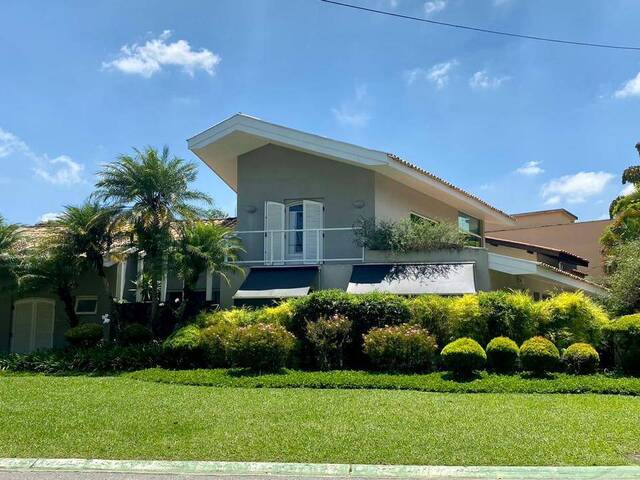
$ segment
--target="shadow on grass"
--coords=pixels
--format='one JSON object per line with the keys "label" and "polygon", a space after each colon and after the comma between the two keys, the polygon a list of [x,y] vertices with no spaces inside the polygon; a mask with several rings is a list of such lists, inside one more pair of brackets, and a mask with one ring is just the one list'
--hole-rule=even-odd
{"label": "shadow on grass", "polygon": [[442,374],[442,379],[447,381],[451,381],[459,383],[468,383],[482,378],[481,374],[477,372],[453,372],[447,371]]}

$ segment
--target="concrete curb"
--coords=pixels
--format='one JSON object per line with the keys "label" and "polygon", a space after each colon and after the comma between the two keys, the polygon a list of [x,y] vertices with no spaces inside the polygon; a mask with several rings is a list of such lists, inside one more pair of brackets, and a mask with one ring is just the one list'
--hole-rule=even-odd
{"label": "concrete curb", "polygon": [[442,466],[378,465],[247,462],[185,461],[108,460],[90,459],[63,459],[7,458],[0,460],[0,471],[44,471],[128,473],[209,475],[258,475],[302,477],[332,477],[355,478],[378,477],[397,478],[444,479],[528,479],[534,480],[551,479],[640,479],[640,466],[588,467],[546,467]]}

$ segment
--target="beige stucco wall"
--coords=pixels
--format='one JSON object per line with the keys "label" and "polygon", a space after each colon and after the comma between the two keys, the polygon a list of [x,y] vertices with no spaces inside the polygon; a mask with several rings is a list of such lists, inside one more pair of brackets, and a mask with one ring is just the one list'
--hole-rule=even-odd
{"label": "beige stucco wall", "polygon": [[375,173],[375,214],[376,218],[383,219],[400,220],[408,217],[412,211],[426,217],[457,222],[458,216],[458,210],[449,205],[400,183],[383,175]]}
{"label": "beige stucco wall", "polygon": [[503,246],[501,245],[494,246],[487,242],[487,248],[490,252],[508,256],[527,260],[532,261],[538,261],[536,253],[529,253],[525,250]]}
{"label": "beige stucco wall", "polygon": [[491,270],[490,272],[491,290],[504,290],[506,289],[528,291],[532,294],[549,295],[564,291],[575,291],[575,289],[542,279],[523,275],[511,275],[504,273]]}
{"label": "beige stucco wall", "polygon": [[609,220],[583,222],[506,230],[496,230],[489,234],[495,237],[536,244],[565,250],[587,259],[590,267],[578,267],[578,270],[596,279],[603,276],[603,265],[599,240],[604,230],[609,224]]}

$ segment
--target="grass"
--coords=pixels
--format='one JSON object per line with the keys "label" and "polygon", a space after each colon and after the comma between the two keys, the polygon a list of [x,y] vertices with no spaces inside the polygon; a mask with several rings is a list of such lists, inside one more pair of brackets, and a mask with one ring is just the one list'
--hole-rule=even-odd
{"label": "grass", "polygon": [[409,390],[450,393],[587,393],[633,395],[640,395],[640,378],[611,376],[602,374],[585,376],[556,374],[543,378],[534,378],[519,374],[511,375],[499,375],[483,372],[474,378],[462,381],[451,378],[449,374],[441,372],[409,375],[375,373],[359,371],[310,372],[306,371],[286,370],[281,373],[257,375],[237,370],[218,369],[208,370],[168,370],[156,368],[126,374],[131,378],[153,382],[173,384],[223,387],[270,388],[371,389]]}
{"label": "grass", "polygon": [[60,457],[258,461],[478,465],[611,465],[631,463],[629,455],[640,451],[640,397],[593,395],[466,394],[425,393],[416,391],[211,388],[136,381],[126,377],[60,377],[0,375],[0,457]]}

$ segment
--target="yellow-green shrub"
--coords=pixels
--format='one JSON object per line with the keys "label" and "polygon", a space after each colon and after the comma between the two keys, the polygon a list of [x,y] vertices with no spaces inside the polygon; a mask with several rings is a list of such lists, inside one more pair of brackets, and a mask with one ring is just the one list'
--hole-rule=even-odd
{"label": "yellow-green shrub", "polygon": [[589,343],[596,346],[600,344],[602,336],[602,330],[609,322],[609,318],[602,308],[597,305],[582,292],[563,292],[543,302],[543,307],[545,311],[545,323],[541,326],[543,334],[561,348],[565,348],[571,344],[579,342]]}
{"label": "yellow-green shrub", "polygon": [[488,335],[488,331],[486,319],[482,314],[480,307],[479,300],[477,295],[466,295],[459,297],[451,298],[451,316],[453,338],[461,338],[468,337],[473,339],[486,345]]}
{"label": "yellow-green shrub", "polygon": [[490,341],[486,348],[487,361],[488,365],[492,370],[505,373],[515,371],[518,365],[519,349],[517,343],[507,337],[496,337]]}
{"label": "yellow-green shrub", "polygon": [[563,362],[568,372],[576,374],[590,374],[595,372],[599,365],[600,359],[598,352],[590,345],[586,343],[574,343],[565,350],[562,357]]}
{"label": "yellow-green shrub", "polygon": [[288,300],[277,305],[265,307],[260,309],[255,312],[255,318],[256,322],[260,323],[281,325],[288,329],[292,326],[294,311],[293,304]]}
{"label": "yellow-green shrub", "polygon": [[486,363],[487,359],[486,353],[480,344],[471,338],[461,338],[446,345],[440,353],[443,365],[449,370],[458,375],[469,375],[474,371],[483,369]]}
{"label": "yellow-green shrub", "polygon": [[234,307],[230,309],[221,309],[210,312],[204,312],[198,315],[196,319],[196,324],[202,328],[223,323],[230,325],[241,326],[246,326],[256,323],[256,311],[244,307],[240,308]]}
{"label": "yellow-green shrub", "polygon": [[560,359],[560,355],[556,346],[549,339],[539,336],[526,340],[520,347],[520,361],[524,370],[537,374],[541,374],[553,371],[557,369]]}
{"label": "yellow-green shrub", "polygon": [[534,301],[530,295],[524,292],[492,291],[494,292],[479,292],[478,297],[481,313],[487,326],[489,338],[504,336],[511,338],[520,343],[537,332],[538,322],[534,306]]}
{"label": "yellow-green shrub", "polygon": [[453,330],[451,306],[451,298],[437,295],[422,295],[410,300],[411,322],[417,324],[424,328],[434,336],[439,344],[445,344],[453,340]]}

